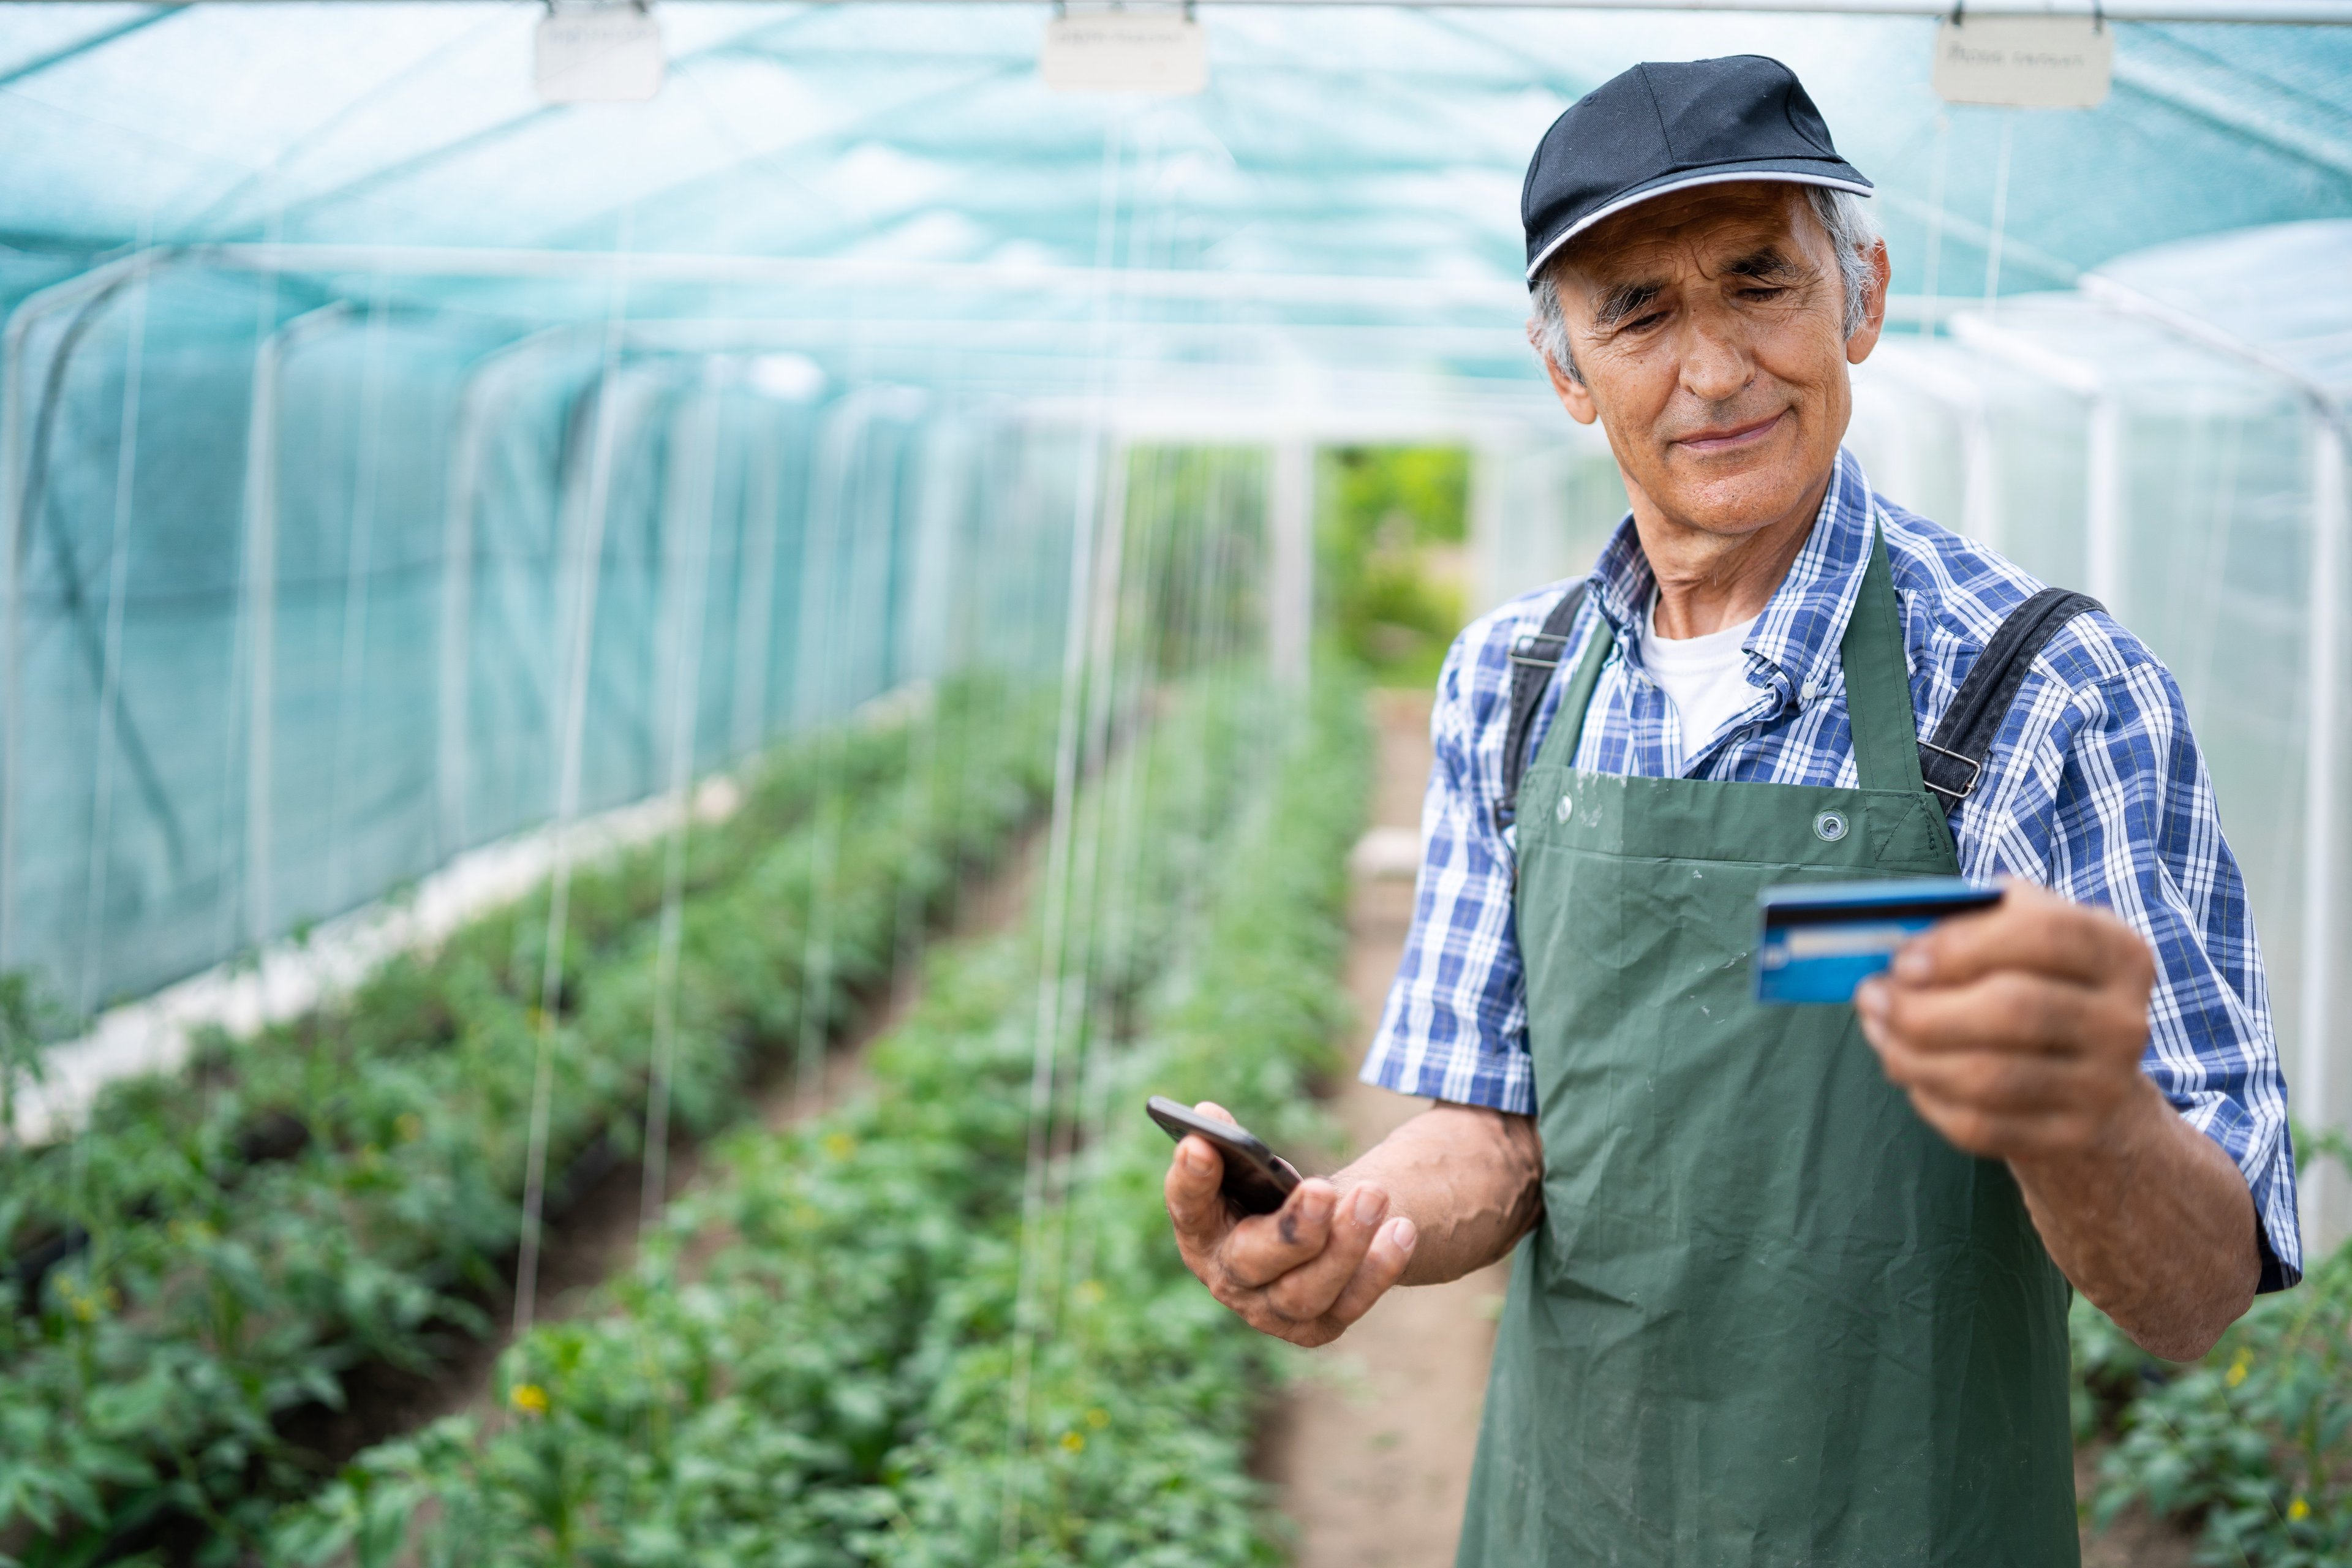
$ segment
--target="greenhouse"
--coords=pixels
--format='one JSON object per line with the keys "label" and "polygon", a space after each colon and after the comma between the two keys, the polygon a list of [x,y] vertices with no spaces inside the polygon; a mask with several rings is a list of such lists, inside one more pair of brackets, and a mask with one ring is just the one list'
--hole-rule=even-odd
{"label": "greenhouse", "polygon": [[[2233,1006],[2275,1045],[2302,1277],[2186,1363],[2157,1359],[2080,1289],[2067,1386],[2084,1563],[2352,1563],[2352,5],[2344,0],[36,0],[0,6],[0,1563],[1323,1564],[1452,1562],[1508,1265],[1399,1293],[1323,1349],[1255,1333],[1187,1271],[1163,1198],[1171,1147],[1145,1097],[1223,1105],[1303,1170],[1331,1173],[1417,1107],[1355,1079],[1409,944],[1436,918],[1432,693],[1462,628],[1533,590],[1592,572],[1630,515],[1617,442],[1531,346],[1523,180],[1546,128],[1642,61],[1783,61],[1874,188],[1890,272],[1843,445],[1885,500],[2079,593],[2137,637],[2176,686],[2221,832],[2142,826],[2228,879],[2168,891],[2260,952]],[[2077,52],[2097,78],[2066,104],[1957,86],[1959,44],[2005,26]]]}

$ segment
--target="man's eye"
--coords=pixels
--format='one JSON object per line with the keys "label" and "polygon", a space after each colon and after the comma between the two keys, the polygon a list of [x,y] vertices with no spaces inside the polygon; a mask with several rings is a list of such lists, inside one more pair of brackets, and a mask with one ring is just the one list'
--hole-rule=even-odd
{"label": "man's eye", "polygon": [[1643,331],[1663,321],[1665,312],[1654,310],[1624,323],[1623,330],[1631,331]]}
{"label": "man's eye", "polygon": [[1783,289],[1776,286],[1759,285],[1741,290],[1742,298],[1751,300],[1763,301],[1778,298],[1787,291]]}

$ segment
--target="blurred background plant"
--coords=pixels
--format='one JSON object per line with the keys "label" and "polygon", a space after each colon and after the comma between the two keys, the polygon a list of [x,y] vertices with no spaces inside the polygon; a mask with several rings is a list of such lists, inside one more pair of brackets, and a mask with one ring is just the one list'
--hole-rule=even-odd
{"label": "blurred background plant", "polygon": [[1323,608],[1342,647],[1382,685],[1425,686],[1433,681],[1451,641],[1465,622],[1467,595],[1468,454],[1455,447],[1337,447],[1322,453],[1320,569],[1324,572]]}
{"label": "blurred background plant", "polygon": [[[2094,1528],[2105,1529],[2136,1504],[2195,1531],[2199,1563],[2263,1568],[2318,1568],[2352,1562],[2352,1242],[2313,1264],[2299,1288],[2262,1298],[2200,1362],[2186,1365],[2163,1363],[2139,1351],[2106,1316],[2078,1297],[2072,1316],[2077,1441],[2097,1450],[2096,1485],[2084,1500]],[[2296,1130],[2299,1162],[2348,1160],[2342,1135]]]}

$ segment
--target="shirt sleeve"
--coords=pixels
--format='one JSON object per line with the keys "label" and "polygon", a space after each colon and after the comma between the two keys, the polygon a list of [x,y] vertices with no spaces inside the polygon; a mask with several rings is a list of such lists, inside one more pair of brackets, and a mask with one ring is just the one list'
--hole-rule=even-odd
{"label": "shirt sleeve", "polygon": [[2182,1116],[2228,1153],[2244,1175],[2259,1213],[2264,1291],[2287,1288],[2302,1277],[2294,1168],[2284,1079],[2264,972],[2239,868],[2222,834],[2209,773],[2191,733],[2179,687],[2163,666],[2104,615],[2081,620],[2050,647],[2056,679],[2032,682],[2006,724],[1992,763],[2000,786],[1962,813],[1964,869],[1973,876],[2006,872],[2041,882],[2074,900],[2109,907],[2149,941],[2158,964],[2144,1069]]}
{"label": "shirt sleeve", "polygon": [[1523,971],[1514,927],[1512,851],[1493,821],[1492,804],[1499,789],[1499,733],[1490,736],[1495,757],[1486,758],[1479,738],[1499,728],[1487,721],[1507,700],[1507,662],[1489,647],[1496,637],[1475,626],[1454,642],[1441,673],[1431,721],[1434,761],[1422,809],[1423,858],[1417,879],[1413,917],[1402,961],[1360,1074],[1364,1081],[1411,1094],[1528,1115],[1535,1110],[1526,1021]]}

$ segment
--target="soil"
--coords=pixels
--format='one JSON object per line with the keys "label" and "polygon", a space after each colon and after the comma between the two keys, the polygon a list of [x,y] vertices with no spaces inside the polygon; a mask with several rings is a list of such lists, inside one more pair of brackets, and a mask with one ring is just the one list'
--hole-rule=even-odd
{"label": "soil", "polygon": [[[1498,1266],[1450,1285],[1393,1291],[1333,1346],[1297,1354],[1298,1376],[1270,1415],[1261,1462],[1297,1534],[1297,1568],[1441,1568],[1451,1563],[1461,1520],[1506,1269]],[[1370,1043],[1412,913],[1412,862],[1397,854],[1397,830],[1415,832],[1429,764],[1427,696],[1385,690],[1374,696],[1380,746],[1370,833],[1356,858],[1347,979],[1357,1008],[1351,1066]],[[2083,1531],[2083,1568],[2188,1568],[2194,1561],[2194,1540],[2176,1526],[2133,1510],[2103,1532]],[[1351,1158],[1426,1103],[1357,1083],[1350,1075],[1330,1104],[1348,1142],[1339,1158]],[[2088,1497],[2096,1456],[2085,1454],[2076,1461],[2077,1494]]]}
{"label": "soil", "polygon": [[[1299,1378],[1277,1409],[1266,1443],[1266,1467],[1297,1533],[1297,1568],[1415,1568],[1450,1563],[1464,1506],[1494,1330],[1507,1273],[1498,1265],[1450,1285],[1393,1291],[1330,1347],[1298,1354]],[[1358,1010],[1351,1068],[1371,1037],[1410,923],[1413,886],[1390,856],[1360,856],[1351,902],[1348,983]],[[1422,790],[1429,768],[1428,699],[1416,692],[1379,692],[1374,699],[1379,728],[1379,767],[1371,820],[1374,827],[1417,830]],[[1358,1083],[1349,1076],[1330,1106],[1348,1140],[1343,1160],[1370,1146],[1427,1103]]]}

